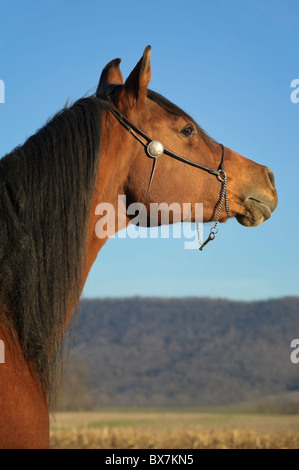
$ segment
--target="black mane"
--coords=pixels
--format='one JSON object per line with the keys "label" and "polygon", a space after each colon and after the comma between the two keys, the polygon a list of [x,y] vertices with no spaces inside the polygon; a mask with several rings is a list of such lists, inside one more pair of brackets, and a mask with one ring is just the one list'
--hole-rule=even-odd
{"label": "black mane", "polygon": [[37,372],[43,389],[49,393],[53,387],[57,361],[62,349],[58,347],[66,325],[66,313],[71,305],[74,309],[78,301],[81,284],[82,268],[86,245],[86,238],[100,150],[102,119],[102,107],[100,101],[90,98],[85,98],[78,101],[71,107],[60,112],[38,132],[27,140],[25,144],[0,160],[0,293],[1,321],[15,330],[21,345],[25,360],[30,361]]}

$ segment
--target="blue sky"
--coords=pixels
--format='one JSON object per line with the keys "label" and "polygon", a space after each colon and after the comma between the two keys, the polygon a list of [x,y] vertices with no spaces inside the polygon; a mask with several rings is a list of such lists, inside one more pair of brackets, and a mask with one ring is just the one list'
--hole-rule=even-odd
{"label": "blue sky", "polygon": [[75,100],[96,87],[102,69],[112,58],[121,57],[122,75],[127,76],[140,58],[146,45],[151,44],[152,81],[150,87],[183,108],[214,138],[245,156],[268,166],[274,171],[279,197],[279,206],[269,221],[256,228],[245,228],[233,220],[221,226],[216,240],[203,251],[185,250],[182,239],[112,239],[105,245],[93,267],[84,290],[84,297],[167,296],[207,296],[246,300],[272,298],[299,294],[298,243],[299,167],[298,163],[299,105],[291,102],[291,80],[299,78],[298,43],[299,3],[295,1],[235,0],[136,1],[54,0],[50,2],[16,0],[12,2],[0,1],[0,77],[5,83],[5,103],[0,105],[0,155],[4,155],[31,135],[69,100]]}

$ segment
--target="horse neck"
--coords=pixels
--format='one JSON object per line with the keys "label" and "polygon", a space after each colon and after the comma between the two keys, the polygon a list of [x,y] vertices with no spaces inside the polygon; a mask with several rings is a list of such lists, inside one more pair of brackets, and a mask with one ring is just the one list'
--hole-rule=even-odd
{"label": "horse neck", "polygon": [[[80,291],[81,295],[89,273],[99,253],[110,237],[114,235],[119,231],[127,227],[129,220],[126,214],[126,208],[119,197],[125,194],[124,186],[127,176],[130,161],[126,161],[126,155],[120,151],[121,144],[127,137],[127,133],[106,110],[103,117],[102,136],[99,163],[97,173],[88,226],[87,241],[87,252],[83,269],[82,283]],[[99,214],[99,205],[105,204],[104,208],[111,208],[110,221],[114,220],[111,226],[111,230],[105,238],[100,238],[96,230],[96,226],[103,214]],[[68,311],[66,319],[66,327],[69,322],[75,309],[75,305],[71,305]],[[119,155],[125,155],[121,162],[119,160]],[[128,156],[130,159],[130,152]]]}

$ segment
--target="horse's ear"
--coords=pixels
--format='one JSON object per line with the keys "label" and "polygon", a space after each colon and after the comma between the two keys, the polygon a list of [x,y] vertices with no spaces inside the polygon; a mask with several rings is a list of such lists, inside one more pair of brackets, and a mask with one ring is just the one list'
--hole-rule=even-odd
{"label": "horse's ear", "polygon": [[117,85],[121,85],[124,83],[123,79],[122,74],[119,67],[121,61],[122,60],[118,58],[113,60],[106,65],[102,72],[96,93],[96,97],[100,95],[102,89],[106,87],[108,85],[116,84]]}
{"label": "horse's ear", "polygon": [[151,79],[151,69],[150,62],[151,46],[147,46],[145,49],[142,57],[127,79],[124,87],[125,91],[135,99],[138,99],[146,96],[147,91],[149,83]]}

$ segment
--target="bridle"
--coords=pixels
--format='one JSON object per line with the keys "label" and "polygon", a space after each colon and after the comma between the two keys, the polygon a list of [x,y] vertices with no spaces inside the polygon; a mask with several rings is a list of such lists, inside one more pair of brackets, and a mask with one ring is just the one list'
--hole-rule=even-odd
{"label": "bridle", "polygon": [[[110,111],[113,115],[127,131],[145,147],[147,156],[153,159],[153,163],[149,182],[145,196],[143,200],[144,205],[148,196],[153,179],[156,167],[157,159],[164,154],[189,165],[207,172],[217,177],[221,184],[220,194],[213,215],[214,215],[218,204],[218,209],[214,225],[211,229],[208,237],[205,242],[202,243],[200,235],[199,226],[198,222],[196,222],[196,226],[199,244],[199,249],[201,252],[205,245],[215,238],[218,231],[217,225],[218,224],[223,203],[225,200],[225,208],[228,219],[230,214],[227,191],[227,177],[225,171],[225,148],[221,143],[222,153],[221,162],[217,170],[207,167],[203,165],[187,159],[183,156],[179,155],[164,147],[162,143],[153,139],[140,129],[127,118],[110,102],[104,99],[100,99],[104,108]],[[146,142],[142,141],[141,136]]]}

